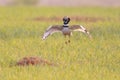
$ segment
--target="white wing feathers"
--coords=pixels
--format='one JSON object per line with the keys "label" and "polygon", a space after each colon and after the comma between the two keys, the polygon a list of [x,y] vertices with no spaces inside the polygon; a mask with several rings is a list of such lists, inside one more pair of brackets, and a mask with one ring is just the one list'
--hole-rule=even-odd
{"label": "white wing feathers", "polygon": [[69,28],[73,31],[79,31],[85,33],[91,38],[92,38],[90,34],[86,29],[86,28],[80,25],[73,25]]}
{"label": "white wing feathers", "polygon": [[[44,40],[45,39],[50,35],[51,35],[56,32],[62,32],[63,26],[61,25],[52,25],[54,26],[50,26],[45,32],[42,38]],[[79,31],[85,33],[91,38],[92,38],[90,34],[86,29],[87,28],[82,27],[84,26],[78,25],[71,25],[73,26],[69,26],[69,29],[72,31]]]}
{"label": "white wing feathers", "polygon": [[45,39],[50,35],[51,35],[56,32],[61,32],[61,28],[63,27],[59,26],[55,25],[56,26],[50,26],[45,32],[42,38],[44,40]]}

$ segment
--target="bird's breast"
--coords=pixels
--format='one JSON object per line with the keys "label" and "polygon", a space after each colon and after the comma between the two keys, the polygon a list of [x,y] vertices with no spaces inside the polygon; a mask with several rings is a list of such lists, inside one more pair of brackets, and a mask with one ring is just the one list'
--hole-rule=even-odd
{"label": "bird's breast", "polygon": [[63,30],[62,31],[64,35],[70,35],[71,32],[69,28],[63,28]]}

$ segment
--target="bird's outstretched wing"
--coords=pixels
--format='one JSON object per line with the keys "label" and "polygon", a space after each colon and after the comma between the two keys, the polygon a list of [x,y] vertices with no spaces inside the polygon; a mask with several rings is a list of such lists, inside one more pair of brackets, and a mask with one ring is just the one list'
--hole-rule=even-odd
{"label": "bird's outstretched wing", "polygon": [[44,40],[45,39],[50,35],[56,32],[61,32],[63,27],[61,26],[63,25],[52,25],[54,26],[49,26],[47,30],[45,32],[42,38]]}
{"label": "bird's outstretched wing", "polygon": [[79,31],[85,33],[91,38],[92,38],[92,37],[88,31],[87,32],[86,28],[80,25],[72,25],[68,28],[71,29],[73,31]]}

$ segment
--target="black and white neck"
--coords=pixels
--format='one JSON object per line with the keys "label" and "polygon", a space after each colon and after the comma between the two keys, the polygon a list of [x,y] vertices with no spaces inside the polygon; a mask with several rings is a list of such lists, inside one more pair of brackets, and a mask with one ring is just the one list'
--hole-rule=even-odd
{"label": "black and white neck", "polygon": [[69,24],[64,24],[63,27],[69,27]]}

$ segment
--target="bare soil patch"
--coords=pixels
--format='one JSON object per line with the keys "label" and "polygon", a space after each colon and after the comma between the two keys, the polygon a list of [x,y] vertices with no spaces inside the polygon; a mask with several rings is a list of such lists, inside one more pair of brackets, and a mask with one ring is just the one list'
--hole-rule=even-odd
{"label": "bare soil patch", "polygon": [[23,66],[36,65],[46,65],[55,66],[55,64],[47,60],[43,59],[39,57],[35,57],[31,56],[33,57],[24,57],[17,62],[16,65],[19,66]]}

